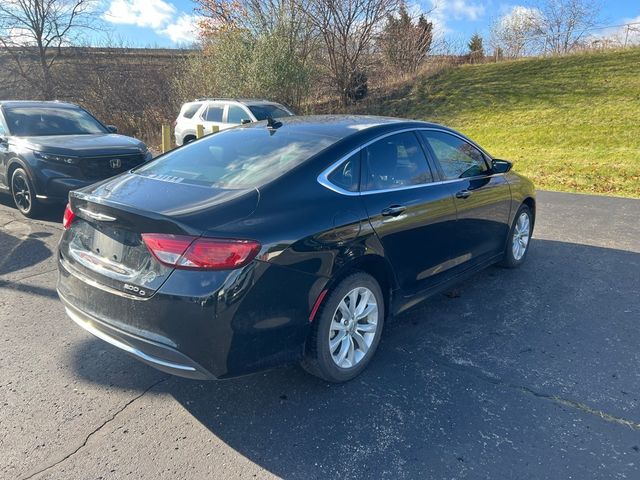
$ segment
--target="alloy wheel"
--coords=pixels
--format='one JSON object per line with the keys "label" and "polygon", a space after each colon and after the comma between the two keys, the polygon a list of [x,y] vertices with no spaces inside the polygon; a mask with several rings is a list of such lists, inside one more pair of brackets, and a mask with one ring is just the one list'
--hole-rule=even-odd
{"label": "alloy wheel", "polygon": [[359,364],[366,355],[374,340],[378,326],[378,307],[376,298],[372,291],[365,287],[357,287],[346,294],[340,302],[333,316],[329,331],[329,347],[332,359],[337,366],[345,369],[352,368]]}
{"label": "alloy wheel", "polygon": [[521,213],[517,220],[513,233],[512,244],[512,251],[514,259],[517,261],[521,260],[524,256],[526,252],[530,238],[530,219],[528,214],[526,211]]}
{"label": "alloy wheel", "polygon": [[12,188],[13,196],[16,206],[23,212],[27,212],[31,209],[32,203],[32,194],[27,180],[22,174],[17,174],[13,176],[12,183]]}

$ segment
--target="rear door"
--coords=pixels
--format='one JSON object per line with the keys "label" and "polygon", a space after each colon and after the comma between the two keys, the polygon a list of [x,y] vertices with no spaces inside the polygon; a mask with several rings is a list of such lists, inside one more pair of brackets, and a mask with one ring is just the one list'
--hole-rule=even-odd
{"label": "rear door", "polygon": [[488,159],[479,149],[458,135],[440,130],[422,130],[421,134],[436,161],[436,167],[441,178],[449,188],[456,204],[458,223],[455,236],[451,238],[452,247],[455,251],[454,262],[464,268],[479,263],[501,253],[504,248],[509,227],[508,223],[511,201],[510,187],[503,174],[493,174],[489,167]]}
{"label": "rear door", "polygon": [[221,131],[230,126],[224,122],[226,114],[226,104],[222,102],[210,102],[202,113],[201,118],[202,123],[205,129],[205,134],[211,132],[211,126],[217,126]]}
{"label": "rear door", "polygon": [[436,183],[416,132],[410,131],[383,137],[362,150],[362,166],[361,195],[366,207],[371,224],[383,245],[386,257],[390,260],[401,287],[407,295],[417,293],[438,283],[447,277],[451,259],[449,243],[455,229],[456,217],[455,203],[447,184]]}

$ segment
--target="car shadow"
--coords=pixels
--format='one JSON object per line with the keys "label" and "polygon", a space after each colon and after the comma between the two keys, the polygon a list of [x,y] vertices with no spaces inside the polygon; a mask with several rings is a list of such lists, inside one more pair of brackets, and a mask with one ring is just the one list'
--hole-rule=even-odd
{"label": "car shadow", "polygon": [[[53,203],[51,204],[43,204],[40,212],[35,220],[52,221],[50,222],[61,223],[65,207],[64,204]],[[28,222],[32,219],[22,217],[17,208],[16,208],[10,195],[6,194],[0,194],[0,205],[3,205],[14,210],[16,214],[26,222]]]}
{"label": "car shadow", "polygon": [[[526,389],[538,388],[538,377],[521,373],[543,369],[547,362],[559,370],[545,370],[541,385],[568,378],[587,367],[592,349],[587,343],[624,331],[619,352],[597,359],[605,372],[617,353],[632,363],[639,339],[628,310],[638,311],[640,300],[631,294],[640,282],[640,254],[627,251],[534,239],[526,262],[520,269],[508,270],[492,267],[463,282],[450,295],[438,295],[389,322],[374,361],[362,375],[347,384],[334,385],[318,380],[294,366],[221,382],[198,382],[171,377],[156,390],[172,395],[195,419],[241,455],[275,475],[285,478],[439,478],[475,472],[492,463],[507,465],[516,469],[494,474],[494,478],[509,478],[520,467],[525,469],[554,449],[567,448],[578,457],[570,445],[553,443],[564,435],[566,418],[556,421],[552,415],[561,413],[557,405],[528,394]],[[93,339],[79,346],[72,363],[78,375],[90,381],[131,389],[131,378],[145,379],[144,366]],[[583,354],[558,343],[566,337],[583,344]],[[106,350],[94,369],[85,366],[95,362],[95,350]],[[560,429],[556,435],[542,429],[539,422]],[[607,291],[610,299],[603,298],[598,292]],[[517,378],[526,385],[514,388]],[[585,466],[592,461],[585,452]],[[529,351],[543,352],[531,358]],[[609,388],[595,384],[585,388]],[[146,377],[156,374],[149,368]]]}
{"label": "car shadow", "polygon": [[31,232],[22,237],[10,234],[0,229],[0,244],[2,247],[2,255],[0,255],[0,275],[4,275],[22,270],[47,260],[53,253],[42,239],[49,237],[53,234],[46,232]]}

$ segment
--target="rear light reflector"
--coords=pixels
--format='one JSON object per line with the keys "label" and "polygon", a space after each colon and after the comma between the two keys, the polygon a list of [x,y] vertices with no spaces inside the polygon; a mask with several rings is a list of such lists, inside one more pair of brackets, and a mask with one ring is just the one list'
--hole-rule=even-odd
{"label": "rear light reflector", "polygon": [[63,227],[65,230],[70,228],[71,225],[75,218],[75,215],[71,208],[69,202],[66,206],[63,217],[63,222],[62,220]]}
{"label": "rear light reflector", "polygon": [[228,239],[220,239],[164,234],[142,234],[143,241],[154,257],[163,264],[181,269],[228,270],[243,267],[255,258],[261,246],[258,242],[248,240]]}

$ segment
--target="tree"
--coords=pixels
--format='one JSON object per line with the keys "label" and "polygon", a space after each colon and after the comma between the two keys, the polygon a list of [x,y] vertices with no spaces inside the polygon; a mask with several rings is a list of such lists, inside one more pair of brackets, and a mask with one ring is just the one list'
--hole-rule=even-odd
{"label": "tree", "polygon": [[537,29],[537,34],[545,39],[545,49],[554,54],[563,54],[569,52],[578,45],[588,32],[596,26],[600,8],[598,3],[593,0],[546,0],[539,8],[541,13],[540,20],[536,25]]}
{"label": "tree", "polygon": [[385,57],[392,66],[401,73],[414,73],[426,58],[430,50],[433,38],[433,24],[421,13],[417,20],[412,19],[403,1],[400,6],[398,15],[390,15],[380,39],[381,46]]}
{"label": "tree", "polygon": [[91,27],[98,17],[94,8],[97,0],[2,0],[0,4],[0,50],[8,56],[17,74],[45,99],[53,99],[56,93],[55,82],[52,73],[52,68],[58,59],[62,46],[72,44],[82,30]]}
{"label": "tree", "polygon": [[507,13],[498,19],[491,27],[491,43],[493,48],[500,51],[506,58],[517,58],[526,54],[534,48],[539,39],[540,25],[542,21],[542,14],[538,9],[519,6],[515,6]]}
{"label": "tree", "polygon": [[469,52],[469,59],[471,63],[476,63],[484,59],[485,54],[483,44],[483,39],[478,33],[474,33],[470,40],[468,44]]}
{"label": "tree", "polygon": [[344,105],[349,104],[354,97],[361,98],[366,89],[362,82],[367,76],[368,64],[375,35],[382,26],[382,22],[398,8],[399,0],[297,0],[300,6],[319,33],[324,43],[329,71],[335,92],[340,96]]}

